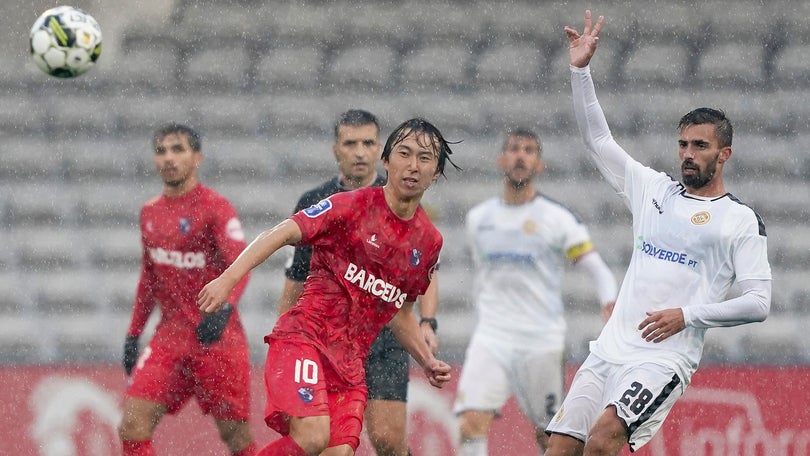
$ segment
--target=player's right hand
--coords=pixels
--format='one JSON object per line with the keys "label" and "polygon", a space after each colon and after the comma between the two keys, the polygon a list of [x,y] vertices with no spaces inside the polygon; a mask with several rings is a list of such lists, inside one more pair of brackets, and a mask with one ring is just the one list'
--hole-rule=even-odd
{"label": "player's right hand", "polygon": [[136,363],[139,356],[138,336],[131,335],[127,335],[125,341],[124,347],[123,364],[127,376],[131,375],[131,373]]}

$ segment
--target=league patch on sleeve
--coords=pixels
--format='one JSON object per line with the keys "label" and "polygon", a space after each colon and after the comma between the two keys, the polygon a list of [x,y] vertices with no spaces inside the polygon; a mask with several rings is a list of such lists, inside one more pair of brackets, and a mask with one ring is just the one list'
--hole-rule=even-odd
{"label": "league patch on sleeve", "polygon": [[326,212],[332,208],[332,202],[328,199],[324,199],[319,202],[303,210],[303,212],[307,217],[314,218]]}

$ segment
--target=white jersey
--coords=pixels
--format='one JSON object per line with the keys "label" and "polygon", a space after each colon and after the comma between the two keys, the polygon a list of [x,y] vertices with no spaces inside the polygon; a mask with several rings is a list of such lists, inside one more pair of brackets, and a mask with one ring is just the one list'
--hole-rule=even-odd
{"label": "white jersey", "polygon": [[479,317],[474,336],[496,346],[521,347],[543,347],[549,350],[561,350],[564,344],[566,326],[561,291],[561,282],[566,260],[573,260],[593,249],[586,228],[568,209],[543,196],[539,195],[525,204],[507,204],[499,197],[491,198],[470,210],[466,218],[467,239],[476,269],[473,291]]}
{"label": "white jersey", "polygon": [[[595,96],[588,68],[571,70],[575,110],[581,131],[600,171],[619,194],[624,197],[633,215],[634,251],[611,317],[596,340],[591,343],[591,352],[609,362],[620,364],[630,361],[659,363],[672,367],[687,383],[698,366],[702,352],[707,324],[709,313],[724,313],[712,326],[730,326],[765,319],[745,306],[732,306],[725,298],[734,281],[771,279],[764,225],[756,213],[729,194],[714,198],[702,198],[687,194],[680,183],[635,161],[613,140]],[[682,307],[687,325],[684,330],[658,343],[644,341],[638,326],[646,317],[646,312]]]}

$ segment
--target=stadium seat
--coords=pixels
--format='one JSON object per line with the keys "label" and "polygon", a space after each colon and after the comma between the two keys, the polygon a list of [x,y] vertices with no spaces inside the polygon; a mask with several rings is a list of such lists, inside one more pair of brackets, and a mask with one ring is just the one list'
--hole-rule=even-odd
{"label": "stadium seat", "polygon": [[156,39],[148,43],[138,43],[131,46],[126,46],[116,57],[111,64],[124,68],[126,71],[114,72],[113,76],[126,90],[165,90],[175,88],[177,83],[177,72],[180,65],[180,51],[176,42],[168,40],[161,41]]}
{"label": "stadium seat", "polygon": [[674,87],[686,85],[691,75],[687,73],[688,67],[688,61],[691,57],[687,48],[680,43],[662,44],[642,45],[634,49],[624,67],[624,74],[629,83],[635,88],[645,87],[649,88]]}
{"label": "stadium seat", "polygon": [[722,42],[703,51],[700,56],[697,77],[705,89],[728,89],[735,90],[763,86],[765,82],[763,70],[763,58],[766,51],[765,47],[757,42]]}
{"label": "stadium seat", "polygon": [[16,264],[21,268],[33,273],[53,271],[58,272],[67,272],[82,266],[85,259],[84,243],[78,232],[57,227],[42,228],[38,227],[31,227],[22,229],[16,229],[10,235],[16,247]]}
{"label": "stadium seat", "polygon": [[3,197],[6,207],[8,220],[12,227],[43,227],[56,228],[65,225],[71,225],[75,220],[74,208],[78,197],[73,190],[65,185],[58,178],[50,181],[19,183],[9,187]]}
{"label": "stadium seat", "polygon": [[263,2],[257,9],[253,11],[255,20],[263,30],[267,31],[266,39],[272,41],[303,42],[310,42],[320,44],[336,42],[341,35],[341,21],[335,19],[342,17],[343,4],[327,2],[307,2],[303,4],[274,2],[270,3]]}
{"label": "stadium seat", "polygon": [[475,68],[475,81],[480,89],[508,89],[516,91],[525,91],[537,87],[539,83],[538,77],[545,64],[545,57],[542,50],[532,41],[500,43],[482,51]]}
{"label": "stadium seat", "polygon": [[357,105],[353,104],[337,106],[332,102],[331,98],[312,94],[303,95],[290,95],[282,93],[268,95],[258,98],[261,107],[260,118],[261,132],[272,137],[283,136],[288,136],[318,137],[326,135],[333,135],[333,125],[339,113]]}
{"label": "stadium seat", "polygon": [[301,91],[313,90],[319,87],[324,58],[324,50],[314,43],[297,43],[289,45],[269,48],[262,55],[256,67],[256,82],[258,87],[273,90],[284,90],[293,89]]}
{"label": "stadium seat", "polygon": [[83,315],[87,316],[95,314],[101,309],[99,302],[100,296],[96,293],[98,273],[92,270],[71,268],[62,270],[51,271],[39,270],[29,275],[28,285],[34,289],[33,296],[35,308],[39,315],[49,317],[76,315]]}
{"label": "stadium seat", "polygon": [[98,228],[127,228],[138,227],[138,223],[141,206],[149,199],[160,194],[162,190],[162,184],[157,176],[153,176],[151,179],[143,181],[132,180],[134,181],[124,180],[109,182],[91,182],[73,187],[77,193],[75,215],[80,226]]}
{"label": "stadium seat", "polygon": [[401,85],[404,89],[420,92],[438,92],[448,90],[456,91],[472,89],[466,85],[474,52],[468,43],[455,41],[437,43],[432,42],[425,46],[410,50],[404,57],[402,62]]}
{"label": "stadium seat", "polygon": [[774,60],[773,75],[774,82],[778,87],[786,89],[800,88],[804,88],[810,85],[810,63],[807,58],[808,52],[810,48],[810,39],[806,40],[796,41],[788,43],[785,48],[779,51]]}
{"label": "stadium seat", "polygon": [[219,46],[209,46],[213,43],[205,42],[206,46],[191,45],[192,52],[187,55],[186,67],[180,82],[187,87],[192,87],[201,90],[222,90],[236,92],[248,85],[248,74],[251,64],[251,57],[244,43],[240,42],[230,43],[219,43]]}
{"label": "stadium seat", "polygon": [[140,233],[137,227],[95,227],[83,229],[83,233],[89,241],[83,248],[86,252],[88,265],[100,271],[136,271],[140,269],[142,254]]}
{"label": "stadium seat", "polygon": [[360,44],[339,49],[329,65],[324,83],[330,85],[335,90],[358,88],[389,88],[392,84],[392,70],[395,66],[397,55],[396,51],[389,46],[381,45],[370,45]]}

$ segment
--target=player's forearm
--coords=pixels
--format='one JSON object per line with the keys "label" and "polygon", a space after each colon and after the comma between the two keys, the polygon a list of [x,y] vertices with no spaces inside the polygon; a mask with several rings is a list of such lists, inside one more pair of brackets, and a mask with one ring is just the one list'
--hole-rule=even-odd
{"label": "player's forearm", "polygon": [[586,269],[593,279],[598,297],[601,305],[603,306],[615,301],[617,293],[617,285],[616,280],[609,268],[598,253],[594,250],[581,256],[576,263],[577,267]]}
{"label": "player's forearm", "polygon": [[392,320],[390,326],[395,337],[416,362],[423,367],[434,359],[433,355],[426,342],[415,318],[412,311],[413,303],[406,303],[403,307]]}
{"label": "player's forearm", "polygon": [[684,321],[687,326],[702,328],[735,326],[748,323],[764,321],[768,316],[771,300],[771,280],[746,280],[738,283],[743,292],[740,296],[718,303],[687,306],[683,308]]}
{"label": "player's forearm", "polygon": [[574,110],[580,133],[597,167],[614,189],[619,192],[623,191],[625,163],[628,157],[627,153],[617,144],[613,138],[603,111],[597,99],[589,66],[582,68],[571,67],[571,81]]}
{"label": "player's forearm", "polygon": [[288,219],[270,229],[265,231],[255,238],[239,255],[229,267],[223,272],[222,277],[235,286],[241,280],[254,268],[265,261],[274,253],[284,245],[291,245],[297,242],[301,239],[301,232],[296,223]]}

